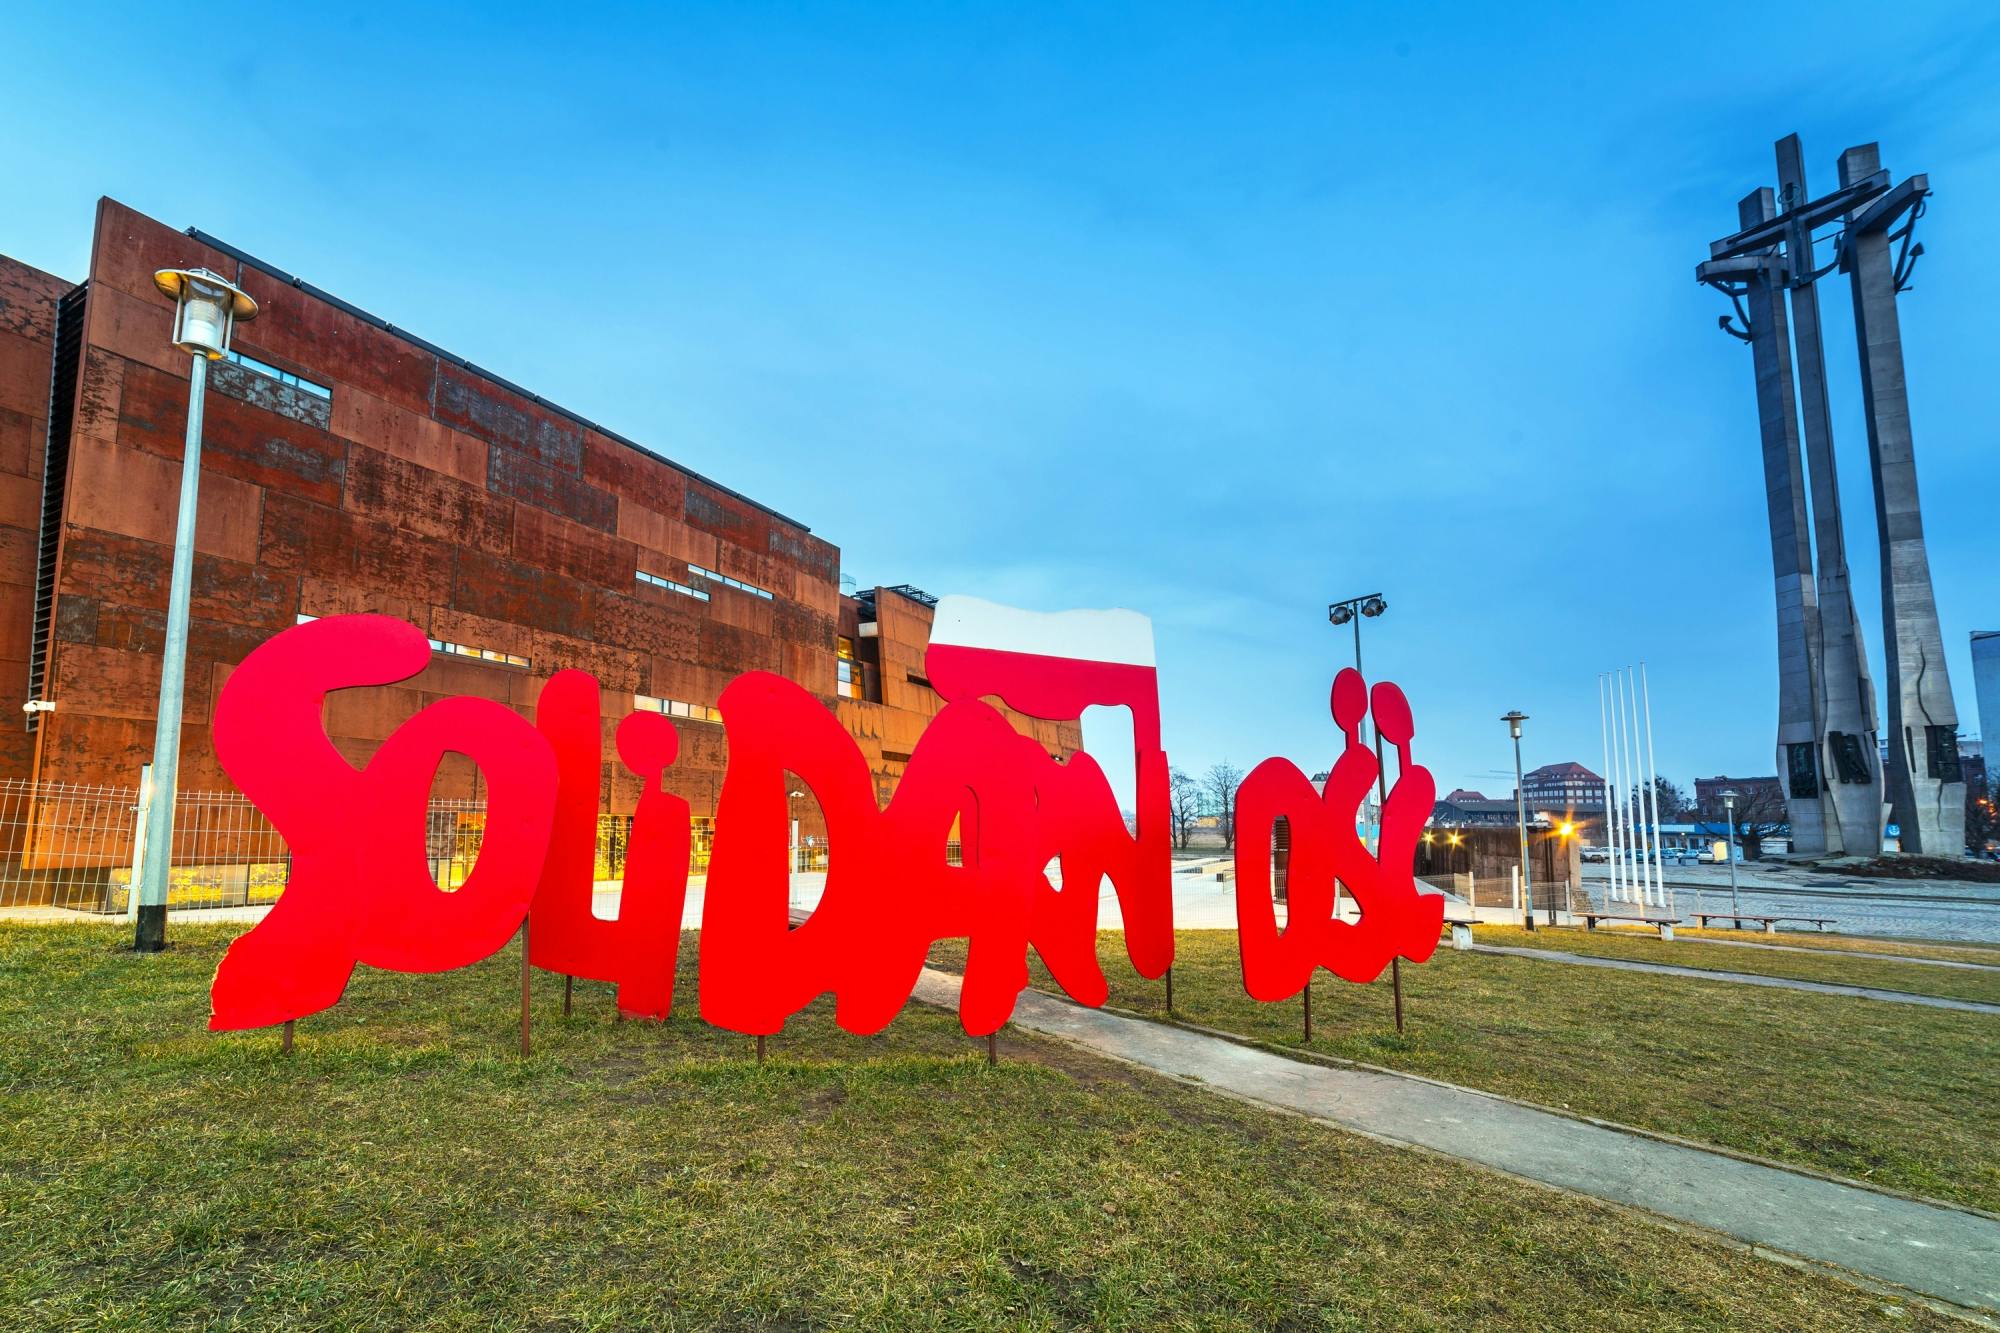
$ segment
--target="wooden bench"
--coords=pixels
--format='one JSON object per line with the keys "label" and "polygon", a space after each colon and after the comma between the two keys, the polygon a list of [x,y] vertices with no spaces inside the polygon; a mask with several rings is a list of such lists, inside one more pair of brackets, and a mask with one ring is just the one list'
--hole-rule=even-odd
{"label": "wooden bench", "polygon": [[1793,921],[1814,924],[1818,930],[1824,931],[1828,925],[1836,923],[1838,919],[1795,915],[1780,915],[1774,916],[1732,913],[1695,913],[1700,929],[1710,929],[1710,921],[1730,921],[1735,923],[1735,929],[1742,930],[1744,920],[1762,923],[1762,932],[1771,936],[1777,933],[1776,924],[1781,921]]}
{"label": "wooden bench", "polygon": [[1680,919],[1608,912],[1585,912],[1580,914],[1584,917],[1587,929],[1595,930],[1599,921],[1628,921],[1656,927],[1662,940],[1670,941],[1674,938],[1673,929]]}

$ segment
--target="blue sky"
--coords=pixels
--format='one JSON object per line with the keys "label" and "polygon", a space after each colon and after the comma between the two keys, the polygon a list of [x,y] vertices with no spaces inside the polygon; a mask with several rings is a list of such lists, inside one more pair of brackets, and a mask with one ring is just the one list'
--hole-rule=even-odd
{"label": "blue sky", "polygon": [[[1352,646],[1324,620],[1329,598],[1382,590],[1392,610],[1367,628],[1367,665],[1405,684],[1438,785],[1512,790],[1503,710],[1529,712],[1526,762],[1597,761],[1596,674],[1618,662],[1649,661],[1660,771],[1674,778],[1773,771],[1776,648],[1749,353],[1714,327],[1726,303],[1691,280],[1708,241],[1733,229],[1736,199],[1773,176],[1771,141],[1800,131],[1817,192],[1844,146],[1877,139],[1894,174],[1927,171],[1936,190],[1903,320],[1931,558],[1964,730],[1976,731],[1966,632],[1999,627],[1995,219],[2000,217],[2000,19],[1988,5],[1775,5],[1750,24],[1741,5],[1523,6],[897,6],[476,7],[315,17],[276,6],[29,6],[12,14],[0,252],[80,278],[95,197],[109,193],[176,226],[197,225],[801,519],[841,546],[847,573],[1042,608],[1130,605],[1157,622],[1168,753],[1186,768],[1286,754],[1311,771],[1334,757],[1325,686]],[[1872,509],[1845,285],[1827,284],[1824,311],[1853,568],[1873,668],[1882,673]],[[182,93],[197,59],[211,82]]]}

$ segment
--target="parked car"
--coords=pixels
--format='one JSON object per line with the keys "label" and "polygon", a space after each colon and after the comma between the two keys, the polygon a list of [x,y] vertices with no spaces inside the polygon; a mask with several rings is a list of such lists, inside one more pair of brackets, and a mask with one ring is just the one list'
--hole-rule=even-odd
{"label": "parked car", "polygon": [[1580,850],[1580,858],[1581,862],[1600,863],[1608,863],[1610,857],[1609,848],[1585,846]]}

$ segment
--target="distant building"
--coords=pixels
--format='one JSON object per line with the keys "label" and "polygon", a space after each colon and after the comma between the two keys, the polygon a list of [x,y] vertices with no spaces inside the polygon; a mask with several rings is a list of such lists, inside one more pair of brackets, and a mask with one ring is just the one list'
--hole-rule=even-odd
{"label": "distant building", "polygon": [[1452,791],[1443,798],[1444,802],[1451,803],[1476,802],[1486,802],[1490,799],[1478,791],[1460,788]]}
{"label": "distant building", "polygon": [[[1462,799],[1448,799],[1435,803],[1431,820],[1433,826],[1447,828],[1493,825],[1514,825],[1517,821],[1517,807],[1513,800]],[[1547,826],[1550,820],[1546,814],[1530,810],[1527,818],[1532,826]]]}
{"label": "distant building", "polygon": [[1522,780],[1521,791],[1526,803],[1533,807],[1568,811],[1604,809],[1605,800],[1605,780],[1577,762],[1563,762],[1543,766],[1526,774]]}
{"label": "distant building", "polygon": [[1982,739],[2000,737],[2000,631],[1974,631],[1971,635],[1971,648],[1975,694]]}
{"label": "distant building", "polygon": [[[1737,808],[1743,810],[1755,808],[1781,812],[1785,811],[1785,794],[1779,779],[1776,775],[1746,778],[1719,776],[1708,778],[1697,778],[1694,783],[1696,806],[1705,814],[1721,806],[1720,792],[1733,789],[1738,795]],[[1780,812],[1775,817],[1784,818]]]}
{"label": "distant building", "polygon": [[1990,791],[1991,774],[1984,757],[1982,740],[1969,740],[1960,742],[1960,757],[1962,773],[1969,792],[1976,796]]}

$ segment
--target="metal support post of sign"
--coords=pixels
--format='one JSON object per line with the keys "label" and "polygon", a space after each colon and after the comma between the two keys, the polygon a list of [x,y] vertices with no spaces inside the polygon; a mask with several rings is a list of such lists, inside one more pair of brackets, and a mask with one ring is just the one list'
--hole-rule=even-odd
{"label": "metal support post of sign", "polygon": [[294,1030],[295,1020],[286,1020],[283,1026],[281,1046],[281,1055],[289,1056],[293,1053],[294,1045]]}
{"label": "metal support post of sign", "polygon": [[987,1061],[989,1067],[997,1067],[997,1033],[989,1032],[986,1037]]}
{"label": "metal support post of sign", "polygon": [[1173,970],[1170,965],[1165,972],[1166,1011],[1170,1016],[1174,1010],[1173,987]]}
{"label": "metal support post of sign", "polygon": [[1400,981],[1400,957],[1391,959],[1392,971],[1392,982],[1394,993],[1394,1012],[1396,1029],[1399,1035],[1404,1031],[1403,997]]}
{"label": "metal support post of sign", "polygon": [[529,958],[529,927],[524,919],[520,932],[521,957],[520,980],[520,1028],[519,1049],[522,1057],[528,1057],[531,1053],[530,1005],[531,997],[531,966]]}
{"label": "metal support post of sign", "polygon": [[766,1036],[760,1033],[756,1038],[756,1061],[759,1066],[764,1064],[766,1056]]}
{"label": "metal support post of sign", "polygon": [[573,977],[565,974],[564,981],[563,1004],[562,1013],[565,1018],[570,1017],[572,1012]]}
{"label": "metal support post of sign", "polygon": [[1310,974],[1302,994],[1303,1024],[1303,1041],[1309,1044],[1312,1038],[1311,985]]}

